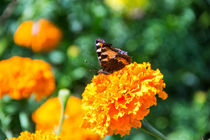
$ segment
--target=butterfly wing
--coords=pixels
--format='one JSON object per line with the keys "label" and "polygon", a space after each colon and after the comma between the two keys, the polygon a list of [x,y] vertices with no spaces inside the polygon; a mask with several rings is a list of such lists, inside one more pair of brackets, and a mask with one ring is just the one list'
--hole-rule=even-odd
{"label": "butterfly wing", "polygon": [[96,51],[99,63],[101,66],[101,56],[103,45],[105,42],[105,41],[99,38],[97,39],[96,40]]}
{"label": "butterfly wing", "polygon": [[130,64],[132,60],[130,59],[132,58],[127,55],[127,52],[125,52],[119,49],[113,47],[112,44],[107,43],[106,44],[104,40],[98,39],[96,41],[96,51],[98,55],[98,58],[101,68],[102,69],[98,71],[101,73],[108,74],[112,73],[121,69],[126,65]]}
{"label": "butterfly wing", "polygon": [[123,68],[127,65],[131,63],[129,61],[131,60],[130,57],[127,57],[127,58],[123,56],[123,58],[121,55],[117,55],[116,57],[111,59],[105,63],[102,64],[101,69],[104,71],[99,71],[106,74],[110,74]]}

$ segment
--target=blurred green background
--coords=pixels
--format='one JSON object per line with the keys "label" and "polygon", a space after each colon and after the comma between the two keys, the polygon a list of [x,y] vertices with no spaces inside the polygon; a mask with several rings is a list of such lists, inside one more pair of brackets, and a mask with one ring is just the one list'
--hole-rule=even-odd
{"label": "blurred green background", "polygon": [[[169,96],[166,101],[158,100],[158,105],[151,108],[151,112],[146,118],[150,123],[164,134],[171,140],[175,140],[179,139],[188,140],[199,139],[210,131],[210,58],[210,0],[136,0],[132,1],[120,0],[52,0],[1,0],[0,5],[0,60],[7,59],[13,56],[21,56],[44,60],[48,62],[52,65],[56,80],[57,88],[53,96],[55,96],[58,90],[62,88],[68,88],[76,96],[81,96],[85,87],[100,68],[98,62],[95,50],[95,39],[99,37],[119,48],[128,52],[134,61],[141,63],[146,61],[151,63],[153,69],[159,69],[163,73],[166,86],[165,90]],[[28,49],[16,45],[13,40],[13,35],[20,23],[26,20],[37,20],[40,18],[47,18],[59,27],[63,32],[63,39],[56,50],[46,53],[35,53]],[[25,130],[34,131],[34,125],[31,120],[30,115],[44,100],[36,103],[33,99],[16,101],[8,97],[4,97],[0,102],[0,136],[2,140],[5,133],[7,137],[18,136],[21,131]],[[115,140],[119,139],[128,140],[146,140],[155,138],[138,129],[133,129],[130,135],[122,138],[119,135],[106,137],[107,140]],[[7,7],[10,11],[4,15]]]}

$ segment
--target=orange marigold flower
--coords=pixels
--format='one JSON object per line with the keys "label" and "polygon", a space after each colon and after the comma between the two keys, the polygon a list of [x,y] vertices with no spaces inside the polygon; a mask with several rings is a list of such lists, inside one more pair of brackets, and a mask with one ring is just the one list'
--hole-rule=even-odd
{"label": "orange marigold flower", "polygon": [[137,128],[142,126],[140,120],[143,120],[145,116],[149,113],[151,106],[157,104],[155,95],[158,94],[159,97],[165,100],[167,98],[167,94],[163,90],[166,84],[162,81],[163,76],[158,69],[152,71],[150,63],[136,64],[138,63],[133,63],[128,65],[122,69],[109,75],[100,74],[92,78],[92,83],[88,84],[83,94],[82,105],[84,112],[83,122],[82,126],[89,129],[103,137],[106,135],[119,134],[122,136],[129,134],[131,127]]}
{"label": "orange marigold flower", "polygon": [[[68,100],[66,107],[65,113],[65,117],[64,121],[62,125],[62,129],[60,135],[60,137],[64,140],[98,140],[101,138],[100,137],[92,132],[80,127],[81,125],[82,119],[81,100],[80,98],[75,97],[71,96]],[[51,131],[57,132],[58,128],[58,127],[61,115],[61,104],[59,100],[59,98],[55,97],[50,99],[49,99],[39,108],[33,113],[32,118],[36,125],[36,130]]]}
{"label": "orange marigold flower", "polygon": [[31,96],[31,94],[35,94],[37,100],[38,100],[49,95],[54,91],[55,87],[55,82],[54,77],[51,71],[51,68],[49,64],[41,60],[33,60],[29,58],[15,56],[7,60],[4,60],[0,61],[0,99],[4,94],[9,94],[10,97],[14,99],[18,99],[27,98]]}
{"label": "orange marigold flower", "polygon": [[16,31],[14,35],[14,39],[15,43],[21,46],[32,48],[32,50],[36,52],[45,51],[49,51],[55,48],[58,44],[60,41],[62,37],[62,33],[60,29],[59,29],[52,23],[46,19],[41,19],[36,22],[35,22],[31,20],[23,22],[21,24]]}
{"label": "orange marigold flower", "polygon": [[51,132],[37,131],[35,133],[31,133],[27,131],[23,131],[25,132],[22,132],[18,138],[12,138],[9,140],[61,140],[61,138],[57,136],[56,135],[56,134]]}

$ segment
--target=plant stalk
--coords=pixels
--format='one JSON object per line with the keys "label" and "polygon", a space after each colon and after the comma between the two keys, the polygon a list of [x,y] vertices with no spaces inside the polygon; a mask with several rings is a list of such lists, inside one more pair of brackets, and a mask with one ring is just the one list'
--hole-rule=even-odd
{"label": "plant stalk", "polygon": [[161,133],[161,132],[156,129],[145,119],[142,120],[142,125],[141,129],[151,135],[161,140],[168,140],[166,136]]}
{"label": "plant stalk", "polygon": [[61,105],[61,117],[59,123],[58,129],[57,132],[58,137],[59,136],[62,130],[62,126],[65,116],[65,110],[68,99],[70,95],[70,91],[67,89],[62,89],[59,91],[59,95],[58,95]]}

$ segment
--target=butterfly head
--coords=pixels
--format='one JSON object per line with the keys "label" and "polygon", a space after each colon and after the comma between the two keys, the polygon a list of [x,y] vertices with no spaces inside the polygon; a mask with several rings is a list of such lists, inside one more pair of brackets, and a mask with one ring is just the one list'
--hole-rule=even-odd
{"label": "butterfly head", "polygon": [[106,42],[102,39],[98,38],[97,40],[96,38],[96,49],[102,48],[104,43]]}

